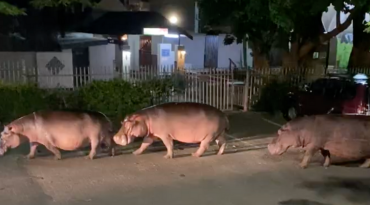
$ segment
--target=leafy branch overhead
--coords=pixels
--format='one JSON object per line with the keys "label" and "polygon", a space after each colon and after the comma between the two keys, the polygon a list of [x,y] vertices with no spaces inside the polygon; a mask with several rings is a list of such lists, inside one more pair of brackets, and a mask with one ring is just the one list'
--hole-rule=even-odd
{"label": "leafy branch overhead", "polygon": [[[48,7],[57,7],[61,6],[65,7],[69,7],[75,4],[79,4],[88,7],[92,7],[96,5],[96,0],[33,0],[29,3],[35,8],[40,9]],[[8,1],[0,1],[0,14],[9,15],[11,16],[26,15],[26,11],[24,8],[20,8],[17,6],[7,2]]]}
{"label": "leafy branch overhead", "polygon": [[19,8],[6,2],[0,1],[0,14],[9,15],[13,16],[24,15],[26,14],[24,9]]}

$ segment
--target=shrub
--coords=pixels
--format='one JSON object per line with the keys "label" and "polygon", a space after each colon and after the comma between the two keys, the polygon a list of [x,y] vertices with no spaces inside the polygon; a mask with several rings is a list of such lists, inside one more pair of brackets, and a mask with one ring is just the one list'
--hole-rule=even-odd
{"label": "shrub", "polygon": [[290,88],[290,83],[283,81],[279,81],[275,79],[273,79],[262,88],[260,97],[258,101],[252,108],[258,111],[269,112],[267,113],[274,114],[282,110],[284,98],[289,91],[291,87]]}
{"label": "shrub", "polygon": [[15,119],[27,114],[31,113],[37,110],[48,108],[48,104],[45,97],[46,96],[46,92],[38,88],[34,85],[29,84],[23,85],[14,85],[0,84],[0,95],[2,100],[0,104],[0,121],[3,123],[8,122]]}
{"label": "shrub", "polygon": [[29,84],[25,85],[16,85],[0,84],[0,95],[3,99],[0,105],[0,120],[2,123],[11,121],[20,117],[38,110],[47,109],[79,109],[100,111],[108,115],[116,123],[128,114],[148,106],[166,101],[171,94],[174,88],[174,80],[170,77],[159,79],[154,79],[134,84],[121,79],[116,79],[109,81],[94,81],[87,85],[76,90],[55,89],[43,90],[34,85]]}
{"label": "shrub", "polygon": [[111,81],[95,81],[86,86],[79,89],[80,104],[82,108],[92,110],[96,110],[107,114],[111,116],[115,115],[120,118],[121,118],[127,114],[136,110],[150,105],[150,97],[151,99],[150,91],[143,86],[138,85],[134,85],[130,83],[119,79],[115,79]]}

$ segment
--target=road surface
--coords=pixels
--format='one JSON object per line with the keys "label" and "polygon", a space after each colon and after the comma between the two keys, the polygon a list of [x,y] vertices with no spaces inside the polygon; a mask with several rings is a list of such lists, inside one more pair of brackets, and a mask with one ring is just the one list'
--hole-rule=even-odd
{"label": "road surface", "polygon": [[175,151],[175,159],[169,160],[161,158],[165,153],[162,147],[156,148],[140,156],[132,156],[129,149],[119,156],[113,157],[102,157],[93,161],[87,160],[75,153],[64,154],[65,159],[58,161],[53,160],[53,156],[42,156],[32,160],[25,160],[20,153],[14,153],[0,158],[0,204],[9,205],[67,205],[100,205],[104,204],[155,205],[187,205],[194,204],[205,205],[209,204],[220,205],[338,205],[369,204],[370,198],[370,170],[347,166],[332,166],[326,169],[321,166],[322,158],[318,155],[308,169],[302,170],[298,166],[302,153],[294,150],[280,157],[273,157],[269,155],[264,147],[271,139],[259,136],[245,140],[239,132],[239,137],[228,145],[226,154],[222,156],[214,156],[216,147],[212,146],[206,156],[202,158],[194,158],[189,156],[195,148],[187,148]]}

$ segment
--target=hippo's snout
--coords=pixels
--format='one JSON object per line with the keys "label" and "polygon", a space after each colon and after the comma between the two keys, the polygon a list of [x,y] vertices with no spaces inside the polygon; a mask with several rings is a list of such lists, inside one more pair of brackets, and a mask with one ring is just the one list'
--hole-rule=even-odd
{"label": "hippo's snout", "polygon": [[283,146],[282,144],[278,143],[272,143],[268,144],[268,147],[267,147],[271,155],[281,155],[285,153],[290,146]]}
{"label": "hippo's snout", "polygon": [[113,138],[113,139],[116,144],[118,144],[122,146],[126,146],[128,144],[127,141],[126,137],[124,135],[118,136],[120,135],[115,135]]}
{"label": "hippo's snout", "polygon": [[268,147],[267,147],[270,154],[273,155],[279,155],[281,154],[281,150],[279,145],[278,147],[277,144],[273,143],[268,144]]}
{"label": "hippo's snout", "polygon": [[117,144],[122,145],[120,146],[125,146],[129,144],[134,140],[131,139],[133,138],[128,136],[124,134],[122,135],[115,135],[113,138],[114,142]]}

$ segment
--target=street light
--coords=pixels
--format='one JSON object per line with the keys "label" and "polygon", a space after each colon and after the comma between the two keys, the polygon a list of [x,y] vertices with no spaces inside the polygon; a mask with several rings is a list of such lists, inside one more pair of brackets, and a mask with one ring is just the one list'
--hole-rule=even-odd
{"label": "street light", "polygon": [[169,19],[170,23],[173,24],[177,24],[178,22],[178,18],[175,16],[171,16]]}

